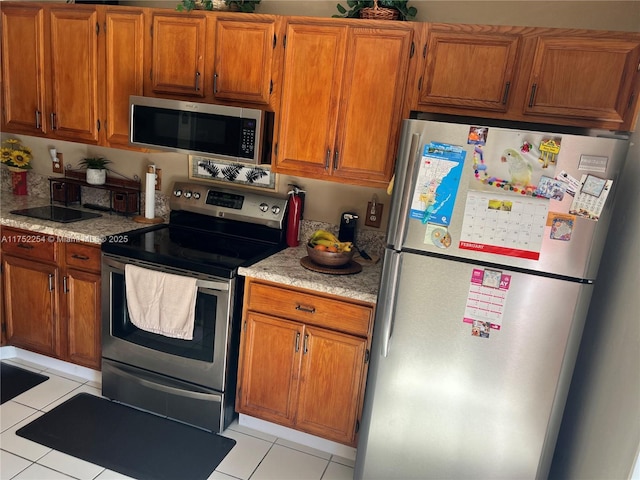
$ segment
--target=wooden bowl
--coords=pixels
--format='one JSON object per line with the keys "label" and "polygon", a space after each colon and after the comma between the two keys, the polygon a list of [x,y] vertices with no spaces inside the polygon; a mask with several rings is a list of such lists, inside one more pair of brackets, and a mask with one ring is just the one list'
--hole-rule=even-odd
{"label": "wooden bowl", "polygon": [[315,249],[309,245],[307,245],[307,250],[309,258],[315,263],[322,266],[334,268],[337,267],[341,267],[349,263],[353,257],[354,251],[352,250],[348,252],[332,252],[319,250]]}

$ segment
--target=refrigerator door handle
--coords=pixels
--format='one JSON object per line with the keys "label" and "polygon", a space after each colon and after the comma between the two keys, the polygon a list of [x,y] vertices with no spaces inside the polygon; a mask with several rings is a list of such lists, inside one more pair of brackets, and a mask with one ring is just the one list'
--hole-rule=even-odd
{"label": "refrigerator door handle", "polygon": [[389,226],[387,242],[396,250],[401,250],[407,226],[409,212],[412,200],[413,185],[419,171],[420,161],[419,151],[421,135],[417,133],[412,133],[406,166],[403,172],[396,172],[404,177],[395,178],[401,182],[395,186],[401,191],[394,193],[392,203],[399,206],[390,210]]}
{"label": "refrigerator door handle", "polygon": [[394,319],[394,314],[396,307],[397,294],[402,256],[401,253],[390,250],[385,251],[382,276],[378,299],[386,299],[382,304],[382,308],[380,312],[379,322],[382,329],[382,334],[381,356],[386,357],[388,356],[393,329]]}

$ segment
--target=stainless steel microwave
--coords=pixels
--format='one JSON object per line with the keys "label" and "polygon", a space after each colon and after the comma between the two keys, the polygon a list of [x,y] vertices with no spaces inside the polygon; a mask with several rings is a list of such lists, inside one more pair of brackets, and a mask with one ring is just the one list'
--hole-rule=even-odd
{"label": "stainless steel microwave", "polygon": [[264,112],[260,110],[211,104],[138,96],[130,96],[130,144],[139,146],[173,151],[251,164],[262,164],[264,134]]}

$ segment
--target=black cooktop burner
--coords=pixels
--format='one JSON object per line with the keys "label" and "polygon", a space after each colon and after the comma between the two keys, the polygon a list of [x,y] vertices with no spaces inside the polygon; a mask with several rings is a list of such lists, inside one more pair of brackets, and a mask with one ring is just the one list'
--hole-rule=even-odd
{"label": "black cooktop burner", "polygon": [[165,224],[114,236],[102,244],[102,251],[113,254],[187,270],[200,272],[226,278],[233,278],[239,266],[248,266],[284,248],[283,244],[245,238],[219,233],[209,232],[192,228]]}
{"label": "black cooktop burner", "polygon": [[100,214],[82,211],[64,207],[50,205],[48,206],[36,207],[23,209],[13,210],[9,213],[62,223],[68,223],[100,217]]}

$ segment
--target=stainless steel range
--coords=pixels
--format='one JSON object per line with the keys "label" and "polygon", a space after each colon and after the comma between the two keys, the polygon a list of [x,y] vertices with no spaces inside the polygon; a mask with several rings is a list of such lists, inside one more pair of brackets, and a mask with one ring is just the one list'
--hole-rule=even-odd
{"label": "stainless steel range", "polygon": [[[216,432],[224,430],[234,418],[234,407],[243,281],[237,274],[238,267],[250,265],[285,248],[285,232],[286,198],[255,191],[235,189],[191,182],[175,182],[170,203],[170,222],[115,236],[102,245],[102,392],[106,397]],[[125,269],[127,265],[196,279],[195,317],[192,340],[174,338],[138,328],[131,321],[127,302]]]}

